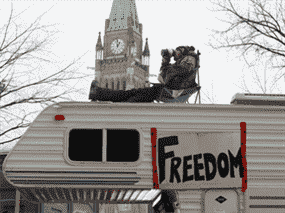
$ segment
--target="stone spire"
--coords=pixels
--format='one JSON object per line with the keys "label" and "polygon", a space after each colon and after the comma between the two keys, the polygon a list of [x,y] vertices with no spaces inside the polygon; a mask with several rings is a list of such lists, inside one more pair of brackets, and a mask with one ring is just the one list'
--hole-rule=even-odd
{"label": "stone spire", "polygon": [[100,70],[100,60],[103,60],[103,48],[101,40],[101,32],[99,32],[99,34],[96,46],[96,51],[95,66],[95,79],[98,79],[100,76],[101,71]]}
{"label": "stone spire", "polygon": [[132,27],[134,31],[141,35],[140,30],[140,29],[135,0],[113,0],[113,2],[111,12],[109,18],[110,22],[106,32],[113,31],[117,30],[128,29],[128,27]]}
{"label": "stone spire", "polygon": [[103,50],[103,46],[101,40],[101,32],[99,32],[99,35],[97,41],[96,47],[96,51]]}
{"label": "stone spire", "polygon": [[144,56],[148,56],[149,58],[150,54],[150,53],[148,45],[148,38],[146,38],[146,42],[144,51],[142,55]]}

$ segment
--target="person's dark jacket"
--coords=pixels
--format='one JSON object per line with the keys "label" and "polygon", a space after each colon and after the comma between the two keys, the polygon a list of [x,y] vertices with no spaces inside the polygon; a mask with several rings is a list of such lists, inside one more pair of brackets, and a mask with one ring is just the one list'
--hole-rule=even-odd
{"label": "person's dark jacket", "polygon": [[192,70],[195,68],[196,64],[196,59],[194,56],[190,55],[186,55],[181,58],[177,60],[175,64],[171,64],[165,60],[163,61],[160,74],[165,83],[166,88],[173,90],[177,90],[186,89],[193,87],[197,83],[195,81],[196,75],[196,71]]}

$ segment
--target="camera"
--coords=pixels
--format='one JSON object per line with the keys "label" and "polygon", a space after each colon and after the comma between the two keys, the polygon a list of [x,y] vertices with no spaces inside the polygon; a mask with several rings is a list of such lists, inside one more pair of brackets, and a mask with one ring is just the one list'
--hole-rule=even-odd
{"label": "camera", "polygon": [[172,58],[170,57],[174,56],[174,50],[170,49],[162,49],[161,52],[161,56],[164,58]]}

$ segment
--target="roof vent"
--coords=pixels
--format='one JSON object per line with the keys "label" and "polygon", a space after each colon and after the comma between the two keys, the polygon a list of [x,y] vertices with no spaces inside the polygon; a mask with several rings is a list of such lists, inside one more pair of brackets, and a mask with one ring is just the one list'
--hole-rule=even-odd
{"label": "roof vent", "polygon": [[253,94],[247,93],[241,94],[243,93],[238,93],[234,95],[231,101],[231,104],[236,105],[262,105],[281,106],[285,106],[285,95],[281,94]]}

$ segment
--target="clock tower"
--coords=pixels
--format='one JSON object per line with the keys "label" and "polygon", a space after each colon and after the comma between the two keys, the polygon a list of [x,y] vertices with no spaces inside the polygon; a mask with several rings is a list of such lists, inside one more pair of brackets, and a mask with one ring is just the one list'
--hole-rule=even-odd
{"label": "clock tower", "polygon": [[99,87],[106,88],[117,90],[128,90],[134,88],[144,88],[149,77],[149,53],[148,42],[146,39],[145,49],[142,53],[142,24],[139,23],[136,7],[135,0],[113,0],[113,2],[109,19],[106,19],[105,24],[104,47],[101,41],[101,36],[100,31],[96,46],[95,75],[95,80],[99,82]]}

